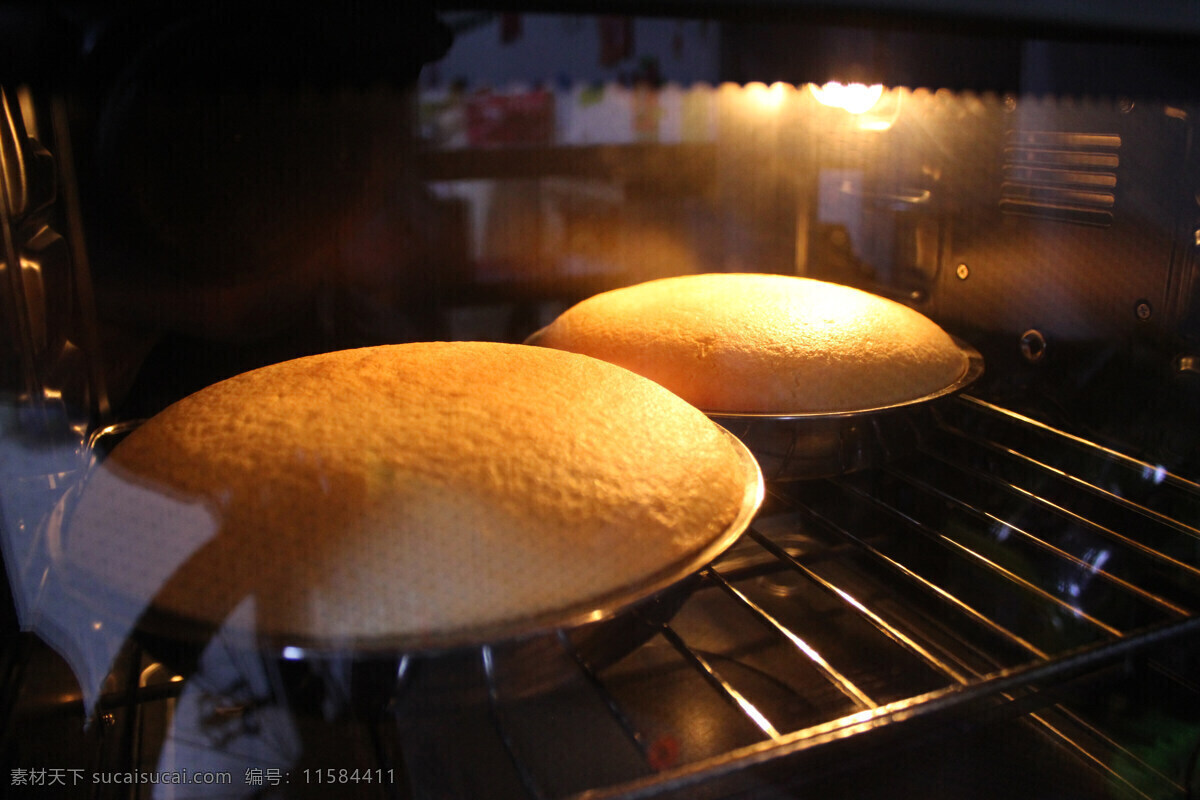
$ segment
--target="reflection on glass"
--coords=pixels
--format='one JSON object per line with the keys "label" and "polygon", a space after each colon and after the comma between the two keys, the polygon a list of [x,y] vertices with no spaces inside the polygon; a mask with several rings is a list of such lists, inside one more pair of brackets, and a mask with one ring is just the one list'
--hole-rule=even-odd
{"label": "reflection on glass", "polygon": [[843,84],[836,82],[829,82],[820,86],[809,84],[808,88],[818,102],[829,107],[842,109],[852,114],[862,114],[871,110],[879,101],[883,94],[884,88],[882,84],[868,85],[859,83]]}

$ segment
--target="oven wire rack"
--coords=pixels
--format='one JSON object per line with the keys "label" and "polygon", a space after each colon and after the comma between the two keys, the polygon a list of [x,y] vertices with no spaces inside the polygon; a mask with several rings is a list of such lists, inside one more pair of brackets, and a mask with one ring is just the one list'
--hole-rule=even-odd
{"label": "oven wire rack", "polygon": [[[425,695],[420,658],[401,660],[394,695],[386,706],[348,720],[297,720],[272,692],[177,677],[131,645],[125,678],[102,697],[87,733],[97,764],[109,758],[112,769],[151,770],[186,764],[199,753],[233,772],[233,786],[172,793],[165,787],[98,788],[90,797],[255,797],[328,796],[529,798],[772,797],[780,785],[833,786],[858,764],[933,742],[971,739],[977,729],[1016,724],[1031,748],[1069,757],[1084,793],[1101,786],[1110,797],[1195,798],[1200,741],[1200,689],[1193,674],[1200,628],[1200,487],[1192,480],[968,395],[947,404],[920,452],[881,469],[829,479],[772,485],[761,513],[737,545],[702,571],[696,588],[673,619],[653,622],[653,636],[616,664],[593,665],[560,636],[570,679],[544,690],[528,691],[509,670],[502,650],[483,646],[474,657],[479,694],[468,702],[440,702]],[[320,770],[344,765],[370,778],[370,784],[337,784],[339,773]],[[25,715],[78,712],[78,700],[67,699],[59,709],[19,708]],[[184,714],[188,690],[203,699]],[[333,750],[315,740],[338,740]]]}

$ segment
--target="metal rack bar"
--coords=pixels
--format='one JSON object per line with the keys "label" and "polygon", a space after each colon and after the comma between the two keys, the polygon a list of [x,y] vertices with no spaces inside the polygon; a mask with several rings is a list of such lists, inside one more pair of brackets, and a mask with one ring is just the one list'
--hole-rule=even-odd
{"label": "metal rack bar", "polygon": [[1091,574],[1125,591],[1133,594],[1173,615],[1181,618],[1190,616],[1191,611],[1075,556],[1023,529],[1020,525],[973,506],[945,491],[909,474],[890,468],[886,472],[914,487],[933,495],[983,521],[1004,526],[1007,531],[1032,543],[1055,558],[1087,571]]}
{"label": "metal rack bar", "polygon": [[911,517],[899,509],[885,504],[878,498],[856,487],[847,487],[848,491],[901,519],[911,527],[940,544],[957,550],[975,562],[983,565],[1025,591],[1061,608],[1094,627],[1115,638],[1123,636],[1122,632],[1089,614],[1082,609],[1066,601],[965,545]]}
{"label": "metal rack bar", "polygon": [[765,549],[781,561],[829,593],[841,600],[891,640],[918,656],[935,669],[960,684],[965,684],[969,680],[967,676],[938,657],[870,609],[850,593],[827,580],[790,555],[776,544],[752,527],[747,533]]}
{"label": "metal rack bar", "polygon": [[633,744],[647,765],[653,767],[649,743],[646,737],[633,723],[618,701],[606,687],[593,668],[570,642],[565,631],[560,631],[557,637],[561,646],[577,665],[586,682],[592,687],[622,732]]}
{"label": "metal rack bar", "polygon": [[[954,469],[965,472],[1032,503],[1044,508],[1059,516],[1087,527],[1091,530],[1104,537],[1135,550],[1172,568],[1190,573],[1195,577],[1200,578],[1200,567],[1182,561],[1121,533],[1103,524],[1064,507],[1025,488],[997,478],[991,474],[954,460],[941,453],[928,449],[922,453]],[[962,432],[954,429],[946,429],[952,434],[966,436]]]}
{"label": "metal rack bar", "polygon": [[723,678],[713,665],[701,654],[692,648],[668,625],[663,624],[660,631],[666,640],[694,667],[700,671],[710,685],[725,699],[750,719],[769,739],[778,741],[782,736],[768,718],[729,682]]}
{"label": "metal rack bar", "polygon": [[906,566],[876,549],[853,532],[845,528],[809,506],[795,506],[825,527],[859,546],[862,551],[900,576],[1009,642],[1039,659],[1048,659],[1049,655],[1016,633],[994,621],[981,612]]}
{"label": "metal rack bar", "polygon": [[[931,666],[964,685],[982,679],[982,675],[975,671],[970,678],[950,668],[924,648],[886,623],[879,615],[867,608],[849,593],[819,576],[758,531],[752,528],[747,534],[783,563],[787,564],[865,617],[882,633],[921,657]],[[1146,796],[1131,782],[1116,774],[1114,770],[1062,729],[1062,724],[1051,721],[1050,717],[1074,720],[1078,726],[1087,724],[1059,704],[1043,712],[1030,714],[1030,722],[1065,747],[1122,783],[1131,791],[1141,796]],[[916,480],[915,485],[951,502],[957,500]],[[709,573],[731,592],[737,592],[720,575],[716,569],[710,569]],[[999,695],[1009,700],[1016,699],[1010,692],[1000,692]],[[1116,743],[1108,742],[1113,749],[1120,749]],[[1161,780],[1168,780],[1160,775]]]}
{"label": "metal rack bar", "polygon": [[706,575],[750,612],[769,629],[782,637],[815,666],[823,676],[858,707],[867,709],[875,708],[879,705],[835,667],[797,633],[782,624],[774,617],[727,581],[716,568],[711,567],[704,571]]}
{"label": "metal rack bar", "polygon": [[1156,479],[1160,479],[1192,492],[1200,494],[1200,484],[1163,469],[1160,465],[1155,465],[1132,457],[1128,455],[1059,429],[1015,411],[998,406],[971,395],[960,395],[959,400],[974,407],[1014,421],[1025,427],[1038,430],[1094,453],[1108,460],[1116,461],[1144,473],[1156,475]]}
{"label": "metal rack bar", "polygon": [[[1140,797],[1149,797],[1131,781],[1119,774],[1079,740],[1063,729],[1064,720],[1080,728],[1085,728],[1093,738],[1104,740],[1111,751],[1124,751],[1119,745],[1062,705],[1055,705],[1044,712],[1032,713],[1029,718],[1031,723],[1083,759]],[[970,679],[956,672],[949,672],[943,663],[922,647],[893,629],[876,614],[857,601],[853,596],[817,575],[765,536],[752,528],[748,533],[765,549],[842,600],[849,606],[862,614],[890,638],[907,646],[913,652],[921,656],[933,667],[964,684],[981,678],[980,673],[974,673]],[[1143,762],[1141,767],[1164,785],[1178,791],[1183,788],[1157,770]],[[921,481],[912,481],[914,485],[953,503],[960,503],[957,499]],[[1008,699],[1014,699],[1011,693],[1001,692]],[[982,518],[991,519],[996,518],[979,512]],[[1188,612],[1181,610],[1180,616],[1188,616]],[[1054,548],[1050,548],[1056,553],[1061,552]]]}
{"label": "metal rack bar", "polygon": [[[749,536],[759,542],[762,547],[773,554],[784,564],[800,572],[868,621],[882,634],[916,656],[929,667],[949,678],[959,685],[967,685],[980,679],[986,674],[970,667],[950,653],[945,653],[940,657],[931,650],[886,621],[882,615],[872,610],[846,590],[821,576],[785,551],[777,544],[752,527],[748,532]],[[996,670],[1002,670],[1003,665],[986,653],[976,652]],[[883,560],[891,567],[894,563],[876,549],[866,551],[878,560]],[[944,594],[936,595],[943,600],[954,596],[931,584],[921,586]],[[991,629],[999,631],[999,626],[984,616],[979,619]],[[958,663],[962,669],[949,665],[950,658]],[[815,516],[815,512],[806,507],[805,511]],[[914,580],[924,580],[915,575]]]}
{"label": "metal rack bar", "polygon": [[1034,663],[986,677],[976,693],[964,692],[958,687],[950,687],[788,733],[778,741],[768,741],[699,763],[684,765],[649,778],[634,779],[624,785],[591,790],[571,796],[572,800],[626,799],[655,797],[666,791],[673,797],[687,796],[678,793],[706,781],[726,779],[742,770],[760,766],[770,761],[795,755],[807,749],[854,735],[883,729],[888,722],[935,716],[968,700],[995,697],[1037,696],[1049,685],[1066,675],[1076,675],[1124,660],[1148,648],[1181,638],[1200,634],[1200,619],[1193,618],[1184,622],[1136,634],[1098,648],[1094,647],[1064,655],[1052,663]]}
{"label": "metal rack bar", "polygon": [[[1200,539],[1200,529],[1176,519],[1157,510],[1131,500],[1045,462],[988,438],[971,436],[952,426],[943,425],[943,429],[958,433],[977,445],[1035,468],[1042,472],[1056,477],[1088,493],[1128,509],[1189,536]],[[1190,489],[1195,485],[1183,479],[1174,482]],[[1092,445],[1108,456],[1109,451],[1096,445]],[[1151,470],[1156,469],[1147,464],[1143,467]],[[1143,464],[1130,459],[1133,464]],[[1077,441],[1077,437],[1071,437],[1071,441]]]}
{"label": "metal rack bar", "polygon": [[528,767],[525,759],[518,754],[514,741],[507,731],[500,708],[499,694],[495,678],[493,652],[491,646],[483,645],[480,650],[488,697],[488,710],[495,730],[498,735],[523,787],[533,800],[543,800],[545,796],[539,787]]}
{"label": "metal rack bar", "polygon": [[[1150,795],[1141,790],[1134,782],[1105,762],[1093,748],[1080,741],[1078,735],[1073,735],[1066,731],[1061,721],[1053,721],[1048,714],[1034,712],[1030,718],[1056,739],[1063,746],[1069,749],[1075,756],[1106,776],[1108,780],[1117,782],[1126,791],[1146,800],[1156,800],[1162,795]],[[1171,789],[1183,792],[1183,788],[1139,760],[1142,767],[1153,772]],[[1091,733],[1103,738],[1107,738],[1081,720],[1074,718],[1070,721],[1076,722],[1090,729]],[[1109,744],[1117,751],[1129,753],[1110,739]],[[1052,711],[1074,717],[1057,705]]]}

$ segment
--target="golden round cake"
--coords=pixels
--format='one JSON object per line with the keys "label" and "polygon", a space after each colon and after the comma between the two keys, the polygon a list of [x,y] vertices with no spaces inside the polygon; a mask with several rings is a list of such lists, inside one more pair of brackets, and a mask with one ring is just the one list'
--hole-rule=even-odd
{"label": "golden round cake", "polygon": [[654,380],[707,412],[783,414],[846,412],[881,408],[925,397],[956,382],[967,371],[968,359],[950,336],[933,321],[905,305],[847,286],[794,276],[738,273],[707,273],[659,279],[598,294],[572,306],[530,340],[538,345],[586,354],[618,364]]}
{"label": "golden round cake", "polygon": [[64,541],[63,560],[80,579],[173,618],[216,625],[232,621],[261,635],[325,643],[347,641],[449,642],[460,631],[500,631],[568,609],[585,610],[705,555],[756,502],[757,468],[728,434],[674,394],[624,369],[586,356],[520,345],[473,342],[398,344],[337,352],[276,364],[217,383],[166,408],[120,443],[86,485]]}

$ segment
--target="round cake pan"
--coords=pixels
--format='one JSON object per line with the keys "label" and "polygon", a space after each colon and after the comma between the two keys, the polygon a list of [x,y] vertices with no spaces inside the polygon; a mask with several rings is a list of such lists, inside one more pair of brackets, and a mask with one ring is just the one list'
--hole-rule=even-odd
{"label": "round cake pan", "polygon": [[[645,642],[675,613],[690,593],[697,572],[731,546],[748,527],[764,498],[764,480],[756,459],[738,438],[723,430],[737,449],[744,490],[737,515],[723,531],[700,549],[651,575],[606,594],[546,613],[482,627],[361,639],[309,638],[301,635],[269,634],[235,624],[218,626],[180,617],[153,606],[150,599],[121,596],[120,586],[97,586],[71,569],[70,509],[73,504],[70,492],[47,525],[51,566],[59,572],[60,583],[101,620],[108,609],[120,607],[126,620],[131,607],[140,609],[128,633],[158,659],[185,676],[196,672],[216,642],[222,650],[271,663],[273,673],[306,676],[290,683],[311,683],[314,676],[340,675],[356,685],[346,696],[371,700],[407,673],[424,673],[427,694],[454,696],[479,693],[478,667],[486,660],[502,667],[508,691],[531,692],[564,680],[561,655],[567,651],[596,668],[613,662]],[[85,638],[91,631],[81,629],[76,633]],[[569,666],[577,674],[577,663]]]}
{"label": "round cake pan", "polygon": [[967,359],[967,367],[958,380],[929,395],[889,406],[831,413],[745,413],[705,411],[708,416],[739,438],[757,459],[765,479],[769,482],[812,479],[839,475],[880,466],[915,450],[936,421],[934,415],[937,406],[970,386],[984,373],[983,356],[972,346],[956,338],[955,342]]}

